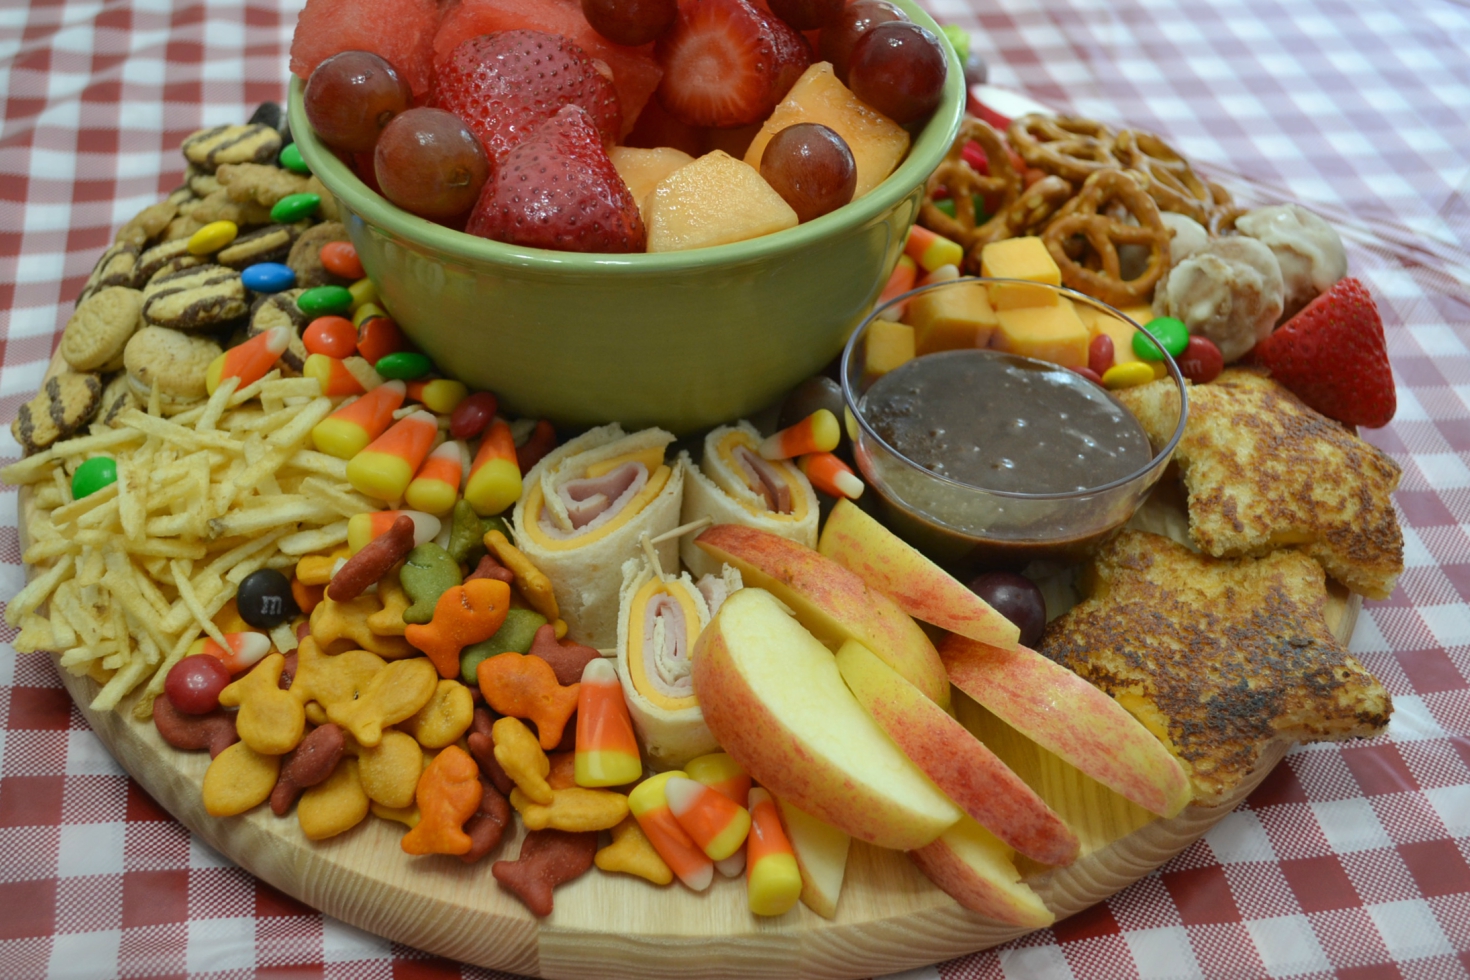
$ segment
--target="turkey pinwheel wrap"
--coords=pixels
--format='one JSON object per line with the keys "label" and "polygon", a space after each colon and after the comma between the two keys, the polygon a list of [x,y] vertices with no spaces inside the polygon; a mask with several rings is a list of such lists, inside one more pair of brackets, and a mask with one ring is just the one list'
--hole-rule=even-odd
{"label": "turkey pinwheel wrap", "polygon": [[[685,452],[679,457],[688,470],[680,523],[688,523],[708,516],[717,524],[739,524],[764,530],[815,549],[818,538],[819,503],[807,477],[792,462],[765,460],[758,452],[762,437],[750,423],[742,420],[734,425],[716,428],[706,436],[701,463],[696,467]],[[720,564],[694,545],[694,533],[682,538],[679,557],[696,578],[709,574],[720,575]]]}
{"label": "turkey pinwheel wrap", "polygon": [[[656,427],[627,435],[616,423],[590,430],[546,455],[529,473],[512,517],[517,546],[551,581],[561,615],[573,640],[601,649],[611,648],[617,640],[620,568],[631,557],[642,554],[642,536],[653,538],[677,526],[684,482],[682,461],[666,465],[664,455],[674,435]],[[655,547],[666,568],[676,568],[677,546],[672,539]]]}

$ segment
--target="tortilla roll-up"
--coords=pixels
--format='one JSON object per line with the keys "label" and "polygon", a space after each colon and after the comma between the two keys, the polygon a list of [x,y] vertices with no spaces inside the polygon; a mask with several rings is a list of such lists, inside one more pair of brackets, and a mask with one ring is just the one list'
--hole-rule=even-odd
{"label": "tortilla roll-up", "polygon": [[[675,436],[657,427],[626,435],[617,423],[590,430],[546,455],[526,475],[522,494],[511,516],[517,546],[549,579],[569,634],[575,641],[604,650],[617,643],[620,567],[631,557],[642,554],[641,539],[646,533],[651,539],[677,526],[684,483],[682,462],[664,463],[664,454]],[[656,546],[660,560],[668,570],[676,568],[678,546],[672,539]]]}
{"label": "tortilla roll-up", "polygon": [[711,618],[706,600],[687,572],[661,581],[645,559],[636,558],[624,563],[618,624],[617,667],[632,720],[651,767],[657,771],[676,769],[695,757],[719,751],[719,745],[707,727],[692,686],[691,658],[696,640]]}
{"label": "tortilla roll-up", "polygon": [[[686,453],[680,455],[688,470],[680,523],[688,523],[707,517],[717,524],[727,523],[751,526],[815,548],[818,539],[819,503],[809,480],[793,462],[766,460],[760,454],[761,435],[750,423],[742,420],[734,425],[716,428],[706,436],[701,464],[694,466]],[[720,575],[720,564],[694,545],[695,534],[682,537],[679,557],[697,579],[707,574]]]}

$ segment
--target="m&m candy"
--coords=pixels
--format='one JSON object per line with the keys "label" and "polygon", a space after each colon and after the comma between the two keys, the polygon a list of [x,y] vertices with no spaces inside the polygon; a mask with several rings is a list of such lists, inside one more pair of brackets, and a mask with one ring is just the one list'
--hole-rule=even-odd
{"label": "m&m candy", "polygon": [[241,271],[241,281],[246,288],[258,293],[273,294],[294,288],[296,282],[296,273],[291,267],[282,263],[267,262],[250,265]]}

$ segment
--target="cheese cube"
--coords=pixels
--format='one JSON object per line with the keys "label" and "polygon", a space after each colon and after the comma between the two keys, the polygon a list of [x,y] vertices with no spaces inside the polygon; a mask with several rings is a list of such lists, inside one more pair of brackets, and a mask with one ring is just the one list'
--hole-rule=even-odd
{"label": "cheese cube", "polygon": [[963,282],[922,293],[910,301],[905,321],[914,327],[915,352],[920,355],[936,351],[987,346],[997,321],[985,287],[975,282]]}
{"label": "cheese cube", "polygon": [[1087,366],[1090,336],[1071,302],[1061,297],[1054,305],[1013,308],[996,310],[997,327],[991,338],[991,348],[1047,361],[1068,367]]}
{"label": "cheese cube", "polygon": [[[1041,239],[1033,235],[990,243],[983,247],[981,255],[981,273],[984,277],[1021,280],[1057,286],[1061,284],[1060,271]],[[989,286],[991,303],[996,310],[1055,305],[1061,297],[1052,289],[1032,287],[1017,283],[996,283]]]}
{"label": "cheese cube", "polygon": [[868,376],[874,377],[883,375],[915,357],[915,329],[905,324],[885,319],[876,319],[869,325],[865,338],[865,371]]}

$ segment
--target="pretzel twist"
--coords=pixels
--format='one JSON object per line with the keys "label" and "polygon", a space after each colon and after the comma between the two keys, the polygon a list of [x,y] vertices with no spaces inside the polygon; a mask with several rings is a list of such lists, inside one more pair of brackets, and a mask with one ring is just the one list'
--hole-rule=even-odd
{"label": "pretzel twist", "polygon": [[[931,230],[957,241],[962,247],[969,249],[982,237],[989,242],[1000,226],[1000,216],[1022,193],[1022,179],[1013,166],[1000,135],[992,126],[980,119],[966,116],[952,147],[927,182],[920,213],[922,223]],[[988,174],[982,175],[963,158],[964,147],[973,140],[980,146],[988,161]],[[974,195],[980,195],[983,199],[999,195],[997,215],[978,225]],[[952,218],[936,206],[934,195],[939,186],[946,188],[955,206],[955,214]]]}
{"label": "pretzel twist", "polygon": [[[1056,214],[1041,236],[1058,267],[1065,285],[1116,307],[1136,306],[1150,302],[1157,282],[1167,273],[1170,261],[1170,230],[1163,224],[1157,204],[1145,190],[1138,177],[1121,170],[1100,171],[1087,179],[1079,193]],[[1124,281],[1118,251],[1119,245],[1141,245],[1149,248],[1149,258],[1141,275]],[[1130,224],[1106,213],[1115,204],[1124,208],[1137,224]],[[1080,259],[1074,250],[1079,243],[1083,247]]]}
{"label": "pretzel twist", "polygon": [[1095,121],[1074,117],[1055,117],[1033,114],[1014,119],[1008,131],[1008,138],[1022,159],[1030,166],[1074,183],[1081,183],[1098,170],[1119,168],[1119,162],[1112,150],[1113,134],[1109,128]]}
{"label": "pretzel twist", "polygon": [[1053,216],[1074,195],[1074,186],[1059,177],[1047,175],[1027,189],[1014,201],[1000,211],[986,227],[990,231],[977,235],[969,256],[970,264],[978,269],[981,250],[985,244],[1011,238],[1038,234]]}
{"label": "pretzel twist", "polygon": [[1212,190],[1195,172],[1186,159],[1156,135],[1137,130],[1124,130],[1115,137],[1113,150],[1123,167],[1141,172],[1150,178],[1149,191],[1161,210],[1183,214],[1204,225],[1208,219],[1208,213],[1216,203]]}

